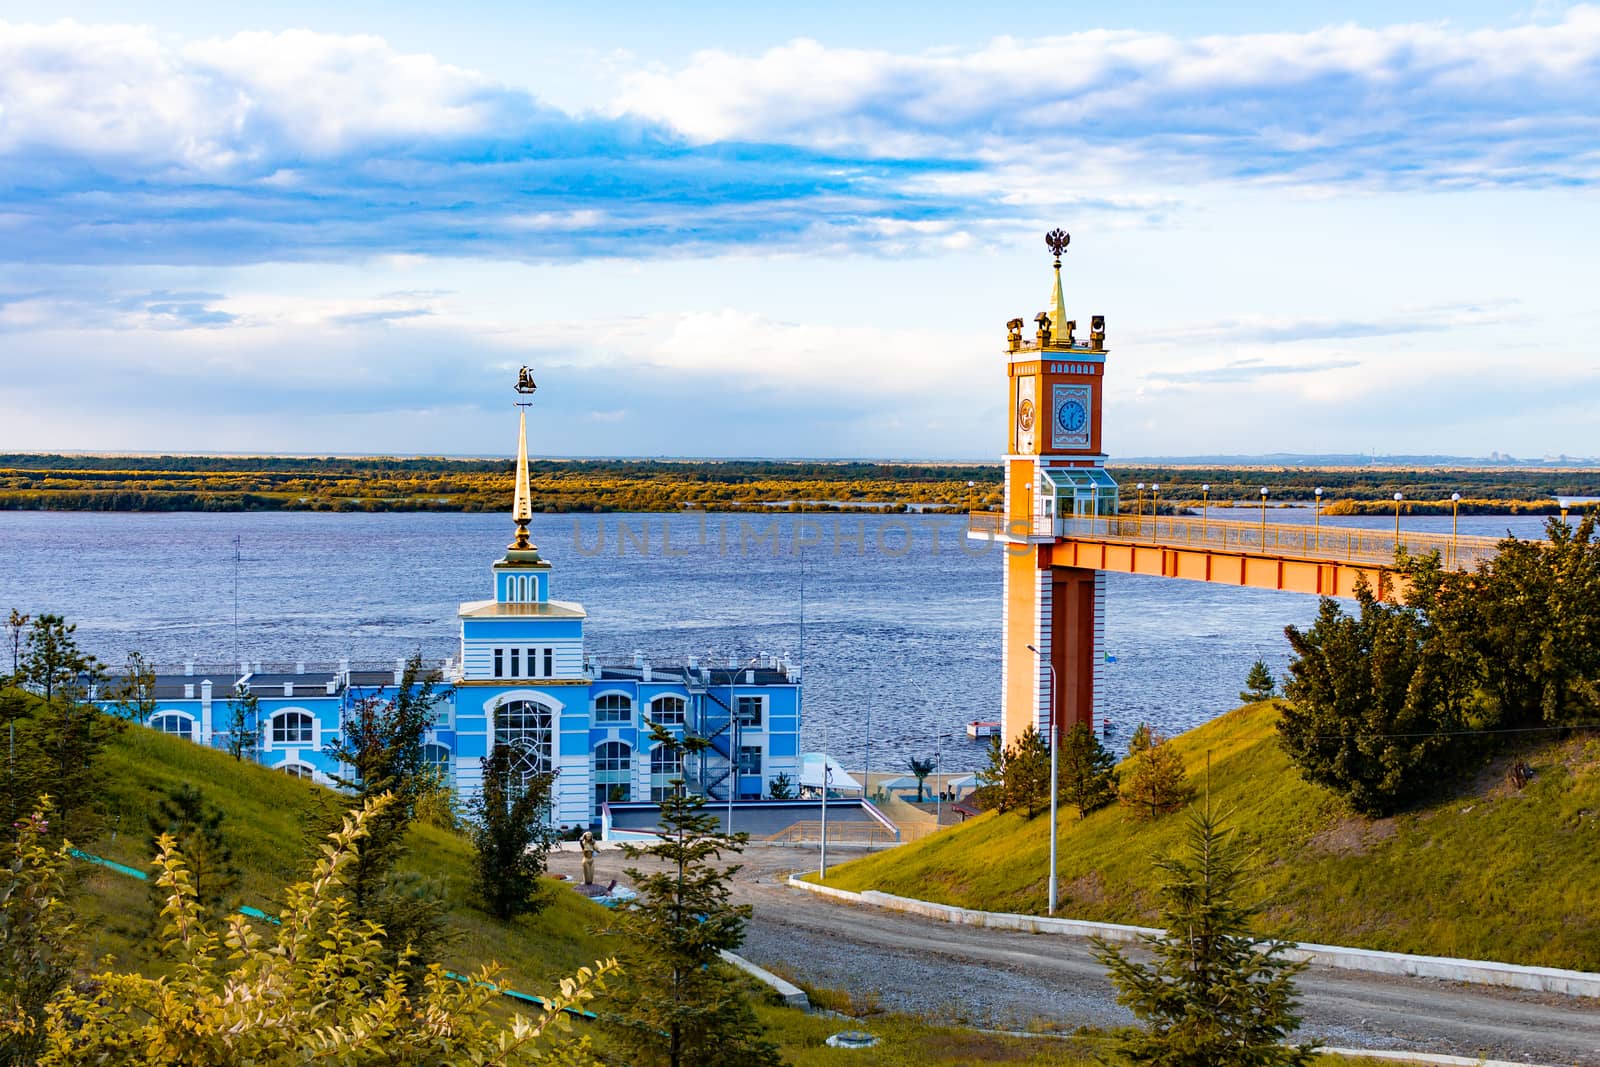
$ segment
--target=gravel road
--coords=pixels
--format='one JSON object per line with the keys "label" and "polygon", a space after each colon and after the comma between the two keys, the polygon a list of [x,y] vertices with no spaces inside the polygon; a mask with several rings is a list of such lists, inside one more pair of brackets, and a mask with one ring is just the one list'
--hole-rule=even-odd
{"label": "gravel road", "polygon": [[[754,913],[741,954],[761,965],[777,964],[806,983],[877,998],[883,1008],[985,1027],[1071,1030],[1081,1026],[1117,1025],[1130,1021],[1085,940],[957,926],[875,908],[838,902],[785,886],[788,872],[813,865],[815,853],[769,846],[751,846],[734,888],[735,899],[753,905]],[[1424,1051],[1548,1064],[1600,1065],[1600,1002],[1420,979],[1401,979],[1314,967],[1301,975],[1303,1034],[1340,1047]],[[596,878],[604,885],[628,863],[615,853],[601,853]],[[577,874],[577,856],[565,853],[552,857],[552,871]]]}

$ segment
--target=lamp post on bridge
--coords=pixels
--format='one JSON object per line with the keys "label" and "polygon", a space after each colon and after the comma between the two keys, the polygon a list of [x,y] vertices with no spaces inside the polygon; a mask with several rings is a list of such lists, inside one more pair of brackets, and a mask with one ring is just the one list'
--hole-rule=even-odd
{"label": "lamp post on bridge", "polygon": [[1324,490],[1321,486],[1314,489],[1314,520],[1316,543],[1318,550],[1320,550],[1320,505]]}
{"label": "lamp post on bridge", "polygon": [[1157,525],[1159,514],[1159,484],[1155,483],[1151,484],[1152,498],[1152,541],[1157,537]]}
{"label": "lamp post on bridge", "polygon": [[1266,518],[1265,513],[1269,490],[1267,486],[1260,487],[1261,515],[1261,545],[1263,552],[1266,547]]}
{"label": "lamp post on bridge", "polygon": [[1208,502],[1209,492],[1211,487],[1209,483],[1206,483],[1201,486],[1202,492],[1202,530],[1203,540],[1206,536],[1208,519]]}
{"label": "lamp post on bridge", "polygon": [[1051,766],[1050,773],[1049,866],[1047,914],[1054,915],[1057,903],[1057,810],[1059,794],[1057,731],[1055,721],[1057,683],[1054,664],[1045,658],[1033,644],[1026,647],[1048,667],[1050,674],[1048,725],[1049,723]]}
{"label": "lamp post on bridge", "polygon": [[1136,530],[1142,530],[1142,496],[1146,486],[1143,482],[1136,483]]}
{"label": "lamp post on bridge", "polygon": [[1401,505],[1404,499],[1403,493],[1396,491],[1393,496],[1395,504],[1395,543],[1397,552],[1401,544],[1400,526],[1400,519]]}

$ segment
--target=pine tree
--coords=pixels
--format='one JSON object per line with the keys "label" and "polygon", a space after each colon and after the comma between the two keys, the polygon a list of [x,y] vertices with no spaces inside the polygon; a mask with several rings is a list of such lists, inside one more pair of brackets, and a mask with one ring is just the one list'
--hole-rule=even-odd
{"label": "pine tree", "polygon": [[541,889],[549,851],[558,835],[549,822],[554,774],[539,774],[524,782],[514,766],[512,750],[497,744],[489,756],[482,759],[483,780],[480,792],[468,804],[475,850],[476,889],[487,911],[504,922],[522,914],[536,914],[551,902],[549,894]]}
{"label": "pine tree", "polygon": [[259,707],[259,696],[246,686],[238,686],[229,701],[229,715],[226,730],[227,737],[226,750],[238,762],[247,757],[254,760],[260,747],[262,725]]}
{"label": "pine tree", "polygon": [[1302,1067],[1314,1061],[1314,1045],[1286,1046],[1282,1042],[1299,1024],[1294,978],[1307,965],[1280,959],[1285,943],[1253,939],[1247,929],[1258,909],[1237,899],[1244,865],[1232,833],[1225,831],[1208,806],[1191,815],[1185,855],[1156,862],[1164,876],[1161,923],[1167,933],[1142,939],[1154,958],[1148,963],[1134,962],[1115,946],[1096,938],[1095,953],[1118,991],[1118,1000],[1145,1024],[1143,1029],[1128,1028],[1115,1034],[1114,1062],[1181,1067]]}
{"label": "pine tree", "polygon": [[1240,700],[1244,703],[1254,703],[1272,699],[1276,690],[1276,682],[1264,659],[1258,658],[1249,670],[1245,684],[1245,690],[1240,693]]}
{"label": "pine tree", "polygon": [[1048,743],[1031,722],[1009,749],[1006,758],[1006,794],[1011,808],[1022,810],[1027,818],[1031,819],[1048,806],[1050,779],[1050,757]]}
{"label": "pine tree", "polygon": [[[729,882],[740,866],[719,867],[723,853],[739,853],[748,835],[720,833],[718,818],[705,810],[705,797],[685,791],[683,780],[676,780],[673,793],[661,803],[661,842],[647,847],[624,846],[630,859],[649,857],[658,862],[654,870],[628,869],[639,896],[634,908],[615,913],[616,925],[629,947],[623,953],[627,983],[616,990],[602,1016],[633,1067],[776,1067],[781,1061],[774,1046],[763,1038],[761,1025],[743,994],[741,984],[720,961],[720,952],[739,947],[751,907],[731,904]],[[681,750],[698,750],[705,742],[678,739],[657,725],[651,742]]]}
{"label": "pine tree", "polygon": [[1117,792],[1115,758],[1103,745],[1087,724],[1079,723],[1069,732],[1058,755],[1060,775],[1060,796],[1078,809],[1081,818],[1111,803]]}
{"label": "pine tree", "polygon": [[1163,736],[1141,722],[1130,741],[1130,755],[1128,771],[1119,791],[1119,799],[1140,819],[1152,819],[1162,814],[1177,810],[1192,798],[1194,788],[1188,783],[1182,758]]}
{"label": "pine tree", "polygon": [[5,624],[7,631],[7,641],[10,646],[11,656],[10,684],[19,684],[24,676],[24,666],[23,645],[31,617],[12,608]]}
{"label": "pine tree", "polygon": [[155,695],[156,677],[153,667],[146,661],[142,653],[135,651],[128,654],[123,673],[108,684],[106,694],[118,716],[127,720],[143,723],[158,709],[158,702]]}
{"label": "pine tree", "polygon": [[79,649],[74,636],[77,624],[67,624],[61,615],[43,614],[33,620],[26,639],[27,650],[22,667],[22,675],[26,682],[49,703],[54,703],[59,696],[68,704],[82,698],[85,686],[101,676],[100,666],[96,658]]}
{"label": "pine tree", "polygon": [[777,800],[792,799],[794,795],[792,779],[785,772],[779,772],[771,781],[769,788],[769,798]]}
{"label": "pine tree", "polygon": [[[222,831],[223,811],[205,800],[199,789],[189,783],[183,783],[169,791],[158,800],[156,810],[148,816],[149,837],[147,842],[153,853],[161,836],[166,834],[180,847],[188,863],[196,905],[219,915],[231,902],[231,895],[241,873],[233,862],[231,850]],[[154,874],[149,882],[157,920],[168,897],[157,887]]]}
{"label": "pine tree", "polygon": [[1002,813],[1012,808],[1011,800],[1006,788],[1008,773],[1008,748],[1002,744],[998,734],[990,736],[987,751],[987,764],[977,775],[979,786],[976,797],[981,807],[996,810]]}

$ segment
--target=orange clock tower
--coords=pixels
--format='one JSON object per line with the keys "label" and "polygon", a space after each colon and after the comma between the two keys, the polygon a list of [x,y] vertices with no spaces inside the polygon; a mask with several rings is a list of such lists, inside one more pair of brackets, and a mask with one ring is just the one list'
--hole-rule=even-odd
{"label": "orange clock tower", "polygon": [[1107,358],[1104,317],[1093,316],[1087,338],[1078,334],[1076,321],[1066,318],[1060,262],[1071,238],[1058,229],[1045,237],[1054,258],[1054,279],[1047,309],[1035,316],[1035,337],[1024,341],[1022,318],[1008,321],[1009,430],[1005,469],[1004,530],[991,534],[1005,541],[1002,692],[1005,739],[1010,742],[1031,722],[1047,738],[1051,722],[1063,734],[1079,722],[1094,726],[1103,678],[1104,578],[1096,570],[1052,566],[1052,546],[1059,537],[1091,530],[1117,514],[1118,486],[1106,471],[1102,440],[1103,381]]}

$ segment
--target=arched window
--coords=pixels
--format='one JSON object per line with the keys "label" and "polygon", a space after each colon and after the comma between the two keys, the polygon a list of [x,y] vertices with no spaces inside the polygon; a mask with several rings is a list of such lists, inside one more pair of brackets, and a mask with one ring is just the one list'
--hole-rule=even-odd
{"label": "arched window", "polygon": [[651,801],[659,803],[673,796],[676,789],[674,782],[684,778],[682,750],[665,744],[655,746],[650,752]]}
{"label": "arched window", "polygon": [[632,721],[632,701],[627,695],[620,693],[607,693],[598,697],[595,702],[594,723],[599,724],[625,724]]}
{"label": "arched window", "polygon": [[179,713],[170,712],[155,715],[150,718],[148,725],[152,728],[160,732],[193,740],[194,732],[194,723],[192,717]]}
{"label": "arched window", "polygon": [[512,767],[524,785],[529,779],[552,770],[553,713],[549,707],[534,701],[517,700],[502,704],[496,710],[494,744],[505,746],[513,752]]}
{"label": "arched window", "polygon": [[290,776],[309,781],[314,779],[314,769],[307,764],[296,762],[287,762],[275,768]]}
{"label": "arched window", "polygon": [[663,695],[652,701],[649,717],[653,722],[665,725],[681,725],[685,722],[686,702],[683,697],[672,695]]}
{"label": "arched window", "polygon": [[271,741],[274,746],[314,745],[315,731],[315,724],[311,715],[298,711],[279,712],[272,720]]}
{"label": "arched window", "polygon": [[595,801],[594,808],[596,815],[600,812],[601,805],[607,802],[620,802],[630,800],[632,749],[624,742],[604,742],[594,749],[592,779],[594,786]]}
{"label": "arched window", "polygon": [[452,785],[452,753],[446,746],[435,743],[424,744],[422,751],[422,760],[425,771],[438,782],[447,786]]}

